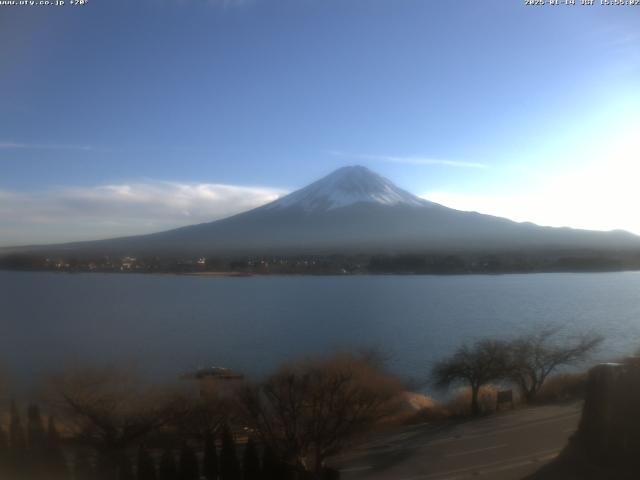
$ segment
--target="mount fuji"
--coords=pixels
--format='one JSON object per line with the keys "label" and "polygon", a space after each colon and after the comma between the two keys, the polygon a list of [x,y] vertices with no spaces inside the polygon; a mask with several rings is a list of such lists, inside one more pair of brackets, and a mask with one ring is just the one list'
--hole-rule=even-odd
{"label": "mount fuji", "polygon": [[31,249],[50,253],[144,255],[203,255],[286,254],[330,254],[486,251],[597,250],[617,250],[640,248],[640,237],[621,231],[601,232],[563,228],[543,227],[478,213],[455,210],[420,198],[396,186],[389,180],[362,166],[342,167],[314,183],[261,207],[217,221],[151,234],[97,241],[72,243]]}

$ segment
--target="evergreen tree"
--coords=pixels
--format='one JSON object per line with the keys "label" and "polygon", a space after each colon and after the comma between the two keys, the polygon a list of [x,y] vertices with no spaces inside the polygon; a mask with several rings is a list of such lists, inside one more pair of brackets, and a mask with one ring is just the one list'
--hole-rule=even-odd
{"label": "evergreen tree", "polygon": [[231,432],[228,426],[225,426],[222,432],[222,443],[220,457],[220,480],[237,480],[241,479],[239,462],[237,457],[235,443]]}
{"label": "evergreen tree", "polygon": [[155,463],[151,455],[144,445],[140,445],[138,453],[137,462],[137,480],[157,480],[157,476]]}
{"label": "evergreen tree", "polygon": [[272,448],[265,446],[263,453],[262,472],[263,476],[263,480],[280,480],[279,464],[278,459],[274,452]]}
{"label": "evergreen tree", "polygon": [[37,478],[46,478],[46,462],[47,446],[45,430],[39,408],[35,405],[29,405],[27,411],[27,435],[28,469],[32,477]]}
{"label": "evergreen tree", "polygon": [[11,401],[10,418],[10,437],[9,441],[12,450],[24,452],[26,445],[20,414],[15,401]]}
{"label": "evergreen tree", "polygon": [[182,447],[180,454],[179,465],[179,476],[180,480],[199,480],[199,468],[198,459],[195,451],[189,444],[185,442]]}
{"label": "evergreen tree", "polygon": [[262,480],[286,480],[291,478],[292,474],[290,467],[278,457],[274,450],[268,446],[263,449],[262,476]]}
{"label": "evergreen tree", "polygon": [[243,476],[244,480],[260,480],[261,475],[259,454],[257,448],[253,439],[249,438],[244,450],[243,457]]}
{"label": "evergreen tree", "polygon": [[27,412],[27,436],[29,449],[33,452],[36,451],[41,452],[46,449],[46,437],[45,430],[40,411],[37,405],[29,405]]}
{"label": "evergreen tree", "polygon": [[218,462],[218,457],[215,442],[215,437],[211,433],[207,433],[204,444],[203,473],[204,477],[208,480],[217,480],[219,471]]}
{"label": "evergreen tree", "polygon": [[47,427],[45,445],[45,454],[44,463],[47,474],[47,478],[53,479],[66,478],[68,473],[67,465],[62,450],[59,434],[53,416],[49,416]]}
{"label": "evergreen tree", "polygon": [[117,480],[117,476],[120,462],[118,456],[113,452],[99,451],[96,460],[96,480]]}
{"label": "evergreen tree", "polygon": [[95,472],[86,451],[83,449],[78,449],[75,453],[73,473],[73,480],[95,480]]}
{"label": "evergreen tree", "polygon": [[27,457],[25,436],[19,411],[15,401],[12,401],[10,411],[9,450],[9,457],[8,462],[10,471],[13,476],[18,478],[25,475],[27,467]]}
{"label": "evergreen tree", "polygon": [[135,476],[134,474],[132,465],[129,456],[125,453],[123,453],[120,458],[118,469],[118,477],[117,475],[118,480],[135,480]]}
{"label": "evergreen tree", "polygon": [[179,480],[174,454],[171,450],[167,448],[163,452],[160,461],[158,476],[158,480]]}
{"label": "evergreen tree", "polygon": [[4,430],[0,424],[0,478],[4,478],[8,476],[9,456],[9,444],[7,436]]}

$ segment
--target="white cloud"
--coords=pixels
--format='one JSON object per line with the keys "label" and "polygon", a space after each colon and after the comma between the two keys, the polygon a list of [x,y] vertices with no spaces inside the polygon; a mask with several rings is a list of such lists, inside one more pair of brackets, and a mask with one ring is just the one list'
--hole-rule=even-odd
{"label": "white cloud", "polygon": [[42,144],[22,143],[7,141],[0,141],[0,149],[24,149],[47,150],[76,150],[89,151],[94,150],[92,146],[86,145],[75,145],[53,144]]}
{"label": "white cloud", "polygon": [[395,156],[381,155],[359,154],[353,154],[337,151],[331,151],[331,155],[347,158],[395,163],[414,165],[423,165],[425,166],[436,165],[463,168],[488,168],[488,166],[483,163],[453,160],[438,159],[420,156]]}
{"label": "white cloud", "polygon": [[274,200],[286,192],[276,189],[218,184],[163,182],[116,184],[91,187],[69,187],[34,193],[0,191],[0,223],[3,227],[0,242],[2,246],[105,238],[117,236],[148,233],[193,224],[215,220],[256,207]]}

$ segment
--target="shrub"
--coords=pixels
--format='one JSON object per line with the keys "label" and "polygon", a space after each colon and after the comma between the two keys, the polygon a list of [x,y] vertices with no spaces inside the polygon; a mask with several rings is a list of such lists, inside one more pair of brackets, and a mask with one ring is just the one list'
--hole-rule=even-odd
{"label": "shrub", "polygon": [[472,412],[471,403],[472,392],[470,387],[458,389],[453,398],[446,403],[446,409],[451,417],[465,417],[477,414],[485,415],[496,411],[497,388],[492,385],[486,385],[480,388],[478,395],[478,412]]}
{"label": "shrub", "polygon": [[580,399],[584,397],[586,385],[587,374],[583,372],[584,373],[560,374],[552,377],[547,380],[539,392],[536,398],[536,403],[551,403],[561,401],[566,401]]}
{"label": "shrub", "polygon": [[293,464],[298,468],[316,474],[323,470],[325,459],[340,452],[358,435],[368,431],[382,420],[397,413],[397,399],[402,390],[399,380],[387,373],[368,357],[344,354],[330,356],[287,365],[258,385],[250,386],[241,392],[240,400],[245,409],[248,423],[259,436],[261,441],[273,450],[276,455]]}

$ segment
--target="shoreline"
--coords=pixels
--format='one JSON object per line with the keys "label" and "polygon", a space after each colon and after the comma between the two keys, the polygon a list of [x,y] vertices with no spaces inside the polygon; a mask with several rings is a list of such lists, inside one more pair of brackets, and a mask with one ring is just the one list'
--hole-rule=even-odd
{"label": "shoreline", "polygon": [[525,275],[560,274],[577,274],[622,273],[640,273],[640,269],[594,270],[549,270],[527,271],[481,272],[460,272],[440,273],[430,272],[426,273],[416,272],[352,272],[342,273],[338,272],[316,273],[298,273],[294,272],[280,273],[251,272],[217,271],[190,272],[148,271],[98,271],[76,270],[32,269],[4,269],[0,268],[0,272],[37,273],[70,274],[144,275],[179,276],[207,278],[238,278],[261,277],[359,277],[364,276],[387,277],[391,276],[406,277],[419,277],[488,276]]}

